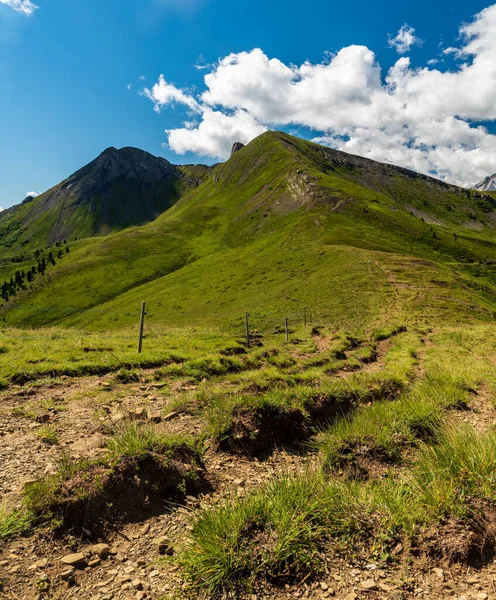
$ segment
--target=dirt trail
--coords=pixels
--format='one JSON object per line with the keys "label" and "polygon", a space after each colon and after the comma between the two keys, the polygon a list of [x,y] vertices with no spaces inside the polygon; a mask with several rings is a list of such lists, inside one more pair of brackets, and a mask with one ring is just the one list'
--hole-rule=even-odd
{"label": "dirt trail", "polygon": [[483,387],[477,392],[472,393],[468,403],[468,408],[450,412],[450,420],[457,424],[466,424],[471,426],[480,433],[483,433],[494,427],[496,420],[496,409],[495,405],[496,397],[487,387]]}
{"label": "dirt trail", "polygon": [[[197,498],[189,496],[181,507],[164,501],[162,509],[144,521],[124,525],[121,529],[110,532],[104,540],[95,538],[91,531],[82,532],[71,543],[53,538],[49,532],[43,530],[29,536],[4,543],[0,550],[0,597],[15,600],[36,600],[69,598],[85,600],[142,600],[180,597],[185,584],[176,566],[162,554],[165,536],[168,554],[183,543],[190,527],[193,512],[217,504],[224,499],[240,497],[283,474],[298,474],[315,468],[317,462],[315,454],[299,454],[288,448],[277,449],[264,462],[215,451],[212,447],[204,456],[205,466],[214,490]],[[19,504],[23,484],[55,469],[58,458],[65,452],[73,456],[94,456],[102,451],[111,425],[130,413],[141,419],[143,408],[149,417],[164,411],[169,400],[154,383],[116,384],[115,375],[61,381],[55,384],[14,389],[0,397],[0,503]],[[363,562],[358,558],[353,563],[341,558],[335,548],[330,548],[325,557],[325,571],[316,578],[294,587],[267,588],[254,595],[236,595],[241,600],[288,600],[292,598],[335,598],[339,600],[402,600],[424,598],[439,600],[449,597],[459,600],[496,600],[496,564],[490,563],[479,571],[437,564],[420,557],[413,560],[402,547],[398,547],[392,565],[383,569],[380,562]],[[110,554],[70,573],[60,558],[75,551],[87,552],[95,542],[106,542],[110,548]],[[179,413],[165,419],[161,426],[170,433],[199,433],[204,426],[200,417]],[[481,427],[490,426],[494,410],[488,394],[484,390],[474,401],[472,411]],[[45,425],[56,427],[60,444],[51,446],[40,440],[37,433]],[[390,343],[386,341],[378,344],[378,360],[363,369],[381,369]],[[455,418],[469,417],[469,413],[460,413]]]}

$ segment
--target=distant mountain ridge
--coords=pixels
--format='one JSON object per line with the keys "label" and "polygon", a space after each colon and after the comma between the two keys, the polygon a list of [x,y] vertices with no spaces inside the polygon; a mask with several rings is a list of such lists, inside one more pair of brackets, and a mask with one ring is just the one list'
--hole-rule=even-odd
{"label": "distant mountain ridge", "polygon": [[182,195],[202,183],[211,171],[209,166],[175,166],[165,159],[136,148],[128,147],[120,149],[110,147],[88,164],[51,189],[35,198],[27,198],[20,204],[0,214],[0,242],[7,246],[33,244],[48,245],[70,238],[100,235],[149,222],[175,203]]}
{"label": "distant mountain ridge", "polygon": [[485,179],[474,187],[475,190],[482,191],[487,191],[489,192],[496,191],[496,173],[491,176],[486,177]]}
{"label": "distant mountain ridge", "polygon": [[[9,324],[38,325],[57,323],[102,329],[135,324],[135,309],[145,299],[153,309],[153,322],[174,323],[221,314],[245,315],[247,308],[277,307],[292,314],[308,304],[326,309],[344,305],[350,322],[372,314],[383,302],[381,293],[392,294],[398,280],[398,293],[407,294],[409,308],[420,315],[454,306],[460,319],[471,305],[484,318],[492,318],[496,299],[496,199],[489,194],[457,187],[412,171],[337,151],[279,132],[267,132],[235,152],[225,163],[212,167],[174,167],[172,188],[181,198],[155,219],[139,227],[124,228],[122,215],[118,223],[122,230],[93,236],[95,219],[86,228],[86,238],[68,239],[70,249],[31,284],[10,297],[3,313]],[[110,206],[121,206],[142,201],[134,189],[146,190],[144,181],[155,169],[169,171],[168,165],[146,159],[144,172],[138,154],[128,159],[125,152],[111,150],[102,159],[39,198],[17,208],[32,215],[51,193],[70,194],[76,187],[80,205],[73,215],[96,215],[87,208],[102,198],[103,190],[112,189]],[[51,220],[67,208],[59,204],[39,219],[17,227],[6,236],[18,236],[14,246],[0,248],[0,279],[9,280],[18,271],[28,271],[36,255],[36,240],[48,239],[58,222]],[[9,222],[0,217],[0,240],[4,242],[1,230]],[[86,186],[95,194],[87,201]],[[127,163],[122,176],[121,160]]]}

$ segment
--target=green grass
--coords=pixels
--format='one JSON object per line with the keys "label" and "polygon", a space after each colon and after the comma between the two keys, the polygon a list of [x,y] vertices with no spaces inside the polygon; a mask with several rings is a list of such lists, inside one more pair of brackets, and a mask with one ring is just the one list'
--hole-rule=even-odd
{"label": "green grass", "polygon": [[[442,318],[451,321],[492,319],[496,291],[492,263],[496,258],[496,248],[482,198],[420,178],[412,178],[390,167],[382,167],[349,157],[349,164],[337,163],[333,152],[281,133],[266,133],[216,169],[214,175],[149,224],[99,238],[80,239],[58,265],[15,300],[3,316],[10,325],[42,325],[60,323],[88,330],[114,330],[137,323],[141,300],[147,300],[150,322],[186,326],[203,323],[242,327],[245,311],[252,312],[254,328],[272,329],[287,317],[301,322],[305,305],[316,318],[342,329],[357,330],[378,321],[391,332],[398,323]],[[441,220],[434,239],[430,225],[411,213],[412,207]],[[483,225],[481,232],[464,228],[468,206]],[[316,182],[311,194],[307,190],[307,177]],[[335,203],[343,202],[343,209],[335,210]]]}
{"label": "green grass", "polygon": [[39,428],[36,433],[37,437],[43,442],[49,445],[58,445],[59,441],[58,433],[55,427],[50,425],[46,425]]}
{"label": "green grass", "polygon": [[254,590],[265,581],[276,581],[283,576],[298,582],[324,569],[324,549],[329,550],[329,542],[335,542],[351,556],[358,548],[372,546],[377,558],[389,556],[388,550],[404,536],[412,537],[427,525],[434,525],[447,516],[465,516],[469,511],[468,501],[474,497],[493,498],[496,490],[494,472],[496,434],[478,435],[468,428],[440,430],[433,445],[424,445],[415,464],[399,480],[391,477],[365,482],[345,481],[311,473],[296,478],[288,476],[255,491],[247,498],[228,501],[198,515],[178,560],[189,580],[191,593],[211,598],[223,592],[250,589]]}
{"label": "green grass", "polygon": [[496,492],[496,433],[492,431],[480,436],[473,428],[466,426],[460,428],[448,427],[438,436],[437,443],[424,446],[413,472],[416,491],[428,513],[436,516],[448,514],[465,514],[467,507],[467,501],[474,497],[494,500]]}
{"label": "green grass", "polygon": [[[91,392],[96,406],[106,404],[151,381],[163,383],[164,414],[175,411],[193,414],[203,428],[197,439],[166,436],[161,427],[129,422],[114,431],[105,455],[96,461],[62,459],[58,473],[27,487],[25,496],[28,518],[64,520],[70,509],[75,519],[90,497],[103,512],[109,508],[106,492],[138,475],[144,488],[136,492],[137,510],[147,502],[138,493],[162,493],[165,480],[182,496],[199,475],[203,447],[238,452],[237,440],[269,453],[277,446],[307,442],[307,449],[318,452],[316,470],[299,477],[287,477],[252,491],[246,498],[222,502],[197,514],[179,559],[193,598],[257,588],[260,582],[301,581],[324,570],[326,552],[351,550],[376,560],[390,557],[391,546],[403,538],[416,539],[426,527],[440,527],[449,518],[468,519],[478,497],[482,504],[496,498],[494,477],[495,435],[452,426],[458,411],[471,409],[476,394],[496,403],[494,320],[496,312],[496,245],[488,202],[479,195],[357,158],[344,156],[284,134],[264,134],[217,168],[211,177],[151,223],[72,243],[69,254],[0,313],[4,325],[0,333],[0,389],[17,383],[34,386],[57,378],[112,374],[103,390]],[[12,263],[23,239],[15,218],[0,219],[9,247],[0,253],[0,278],[29,265],[34,247],[26,243],[24,262]],[[342,464],[344,448],[355,461],[359,447],[368,449],[377,466],[363,480],[349,476]],[[143,354],[136,353],[139,312],[143,299],[147,304]],[[33,245],[50,233],[48,216],[32,234]],[[16,519],[5,513],[0,517],[0,530],[11,531]],[[255,344],[247,348],[244,340],[246,311]],[[33,416],[40,407],[25,403],[17,415]],[[176,473],[177,457],[186,457],[190,470]],[[57,432],[46,428],[39,435],[53,441]],[[282,331],[287,317],[291,334],[288,344]],[[305,310],[311,324],[303,325]]]}
{"label": "green grass", "polygon": [[31,515],[27,512],[23,510],[19,510],[9,511],[4,505],[0,504],[0,541],[20,535],[26,532],[31,526],[32,522]]}
{"label": "green grass", "polygon": [[165,434],[159,430],[156,426],[143,424],[134,422],[130,422],[116,427],[113,435],[107,443],[107,447],[109,451],[109,461],[118,462],[126,458],[142,458],[151,452],[155,452],[167,458],[173,457],[175,449],[182,446],[188,446],[192,451],[197,452],[199,448],[198,443],[193,439],[186,436],[173,436]]}
{"label": "green grass", "polygon": [[[55,529],[66,531],[85,522],[87,517],[87,504],[100,511],[100,522],[103,510],[109,512],[108,519],[119,519],[118,509],[112,509],[113,505],[119,506],[122,494],[134,493],[119,510],[126,514],[132,503],[142,509],[147,505],[149,496],[164,494],[185,495],[199,483],[200,454],[201,446],[199,441],[185,436],[169,436],[159,430],[157,426],[131,422],[126,422],[117,427],[107,444],[107,453],[96,459],[83,458],[76,460],[62,454],[55,474],[44,477],[25,486],[23,494],[25,507],[31,521],[49,525]],[[142,478],[141,489],[143,493],[143,499],[139,495],[136,488],[136,477]]]}
{"label": "green grass", "polygon": [[419,441],[434,436],[442,420],[442,413],[440,409],[435,403],[427,401],[413,401],[406,398],[392,402],[380,402],[368,407],[362,407],[353,415],[347,419],[341,421],[323,433],[317,441],[317,445],[324,455],[324,466],[329,467],[340,466],[340,462],[343,458],[342,451],[345,447],[353,448],[354,444],[368,446],[370,453],[379,452],[390,460],[395,461],[400,461],[405,448],[417,445]]}

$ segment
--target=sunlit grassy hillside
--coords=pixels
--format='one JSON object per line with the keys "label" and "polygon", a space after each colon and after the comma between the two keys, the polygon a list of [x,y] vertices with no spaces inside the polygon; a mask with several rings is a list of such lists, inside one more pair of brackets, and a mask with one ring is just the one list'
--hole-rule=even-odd
{"label": "sunlit grassy hillside", "polygon": [[[149,317],[156,323],[216,323],[239,318],[246,311],[282,316],[308,307],[327,315],[337,325],[362,327],[385,314],[392,296],[400,294],[406,299],[399,309],[406,316],[434,316],[456,320],[467,317],[490,318],[494,309],[496,249],[493,232],[494,200],[489,196],[472,193],[402,169],[350,156],[280,133],[263,134],[221,166],[216,167],[206,181],[153,222],[101,238],[78,240],[58,263],[9,301],[2,311],[6,324],[35,326],[55,323],[102,330],[134,324],[135,312],[142,300],[148,301]],[[11,275],[12,269],[4,259],[4,272]],[[30,267],[28,260],[14,268]]]}

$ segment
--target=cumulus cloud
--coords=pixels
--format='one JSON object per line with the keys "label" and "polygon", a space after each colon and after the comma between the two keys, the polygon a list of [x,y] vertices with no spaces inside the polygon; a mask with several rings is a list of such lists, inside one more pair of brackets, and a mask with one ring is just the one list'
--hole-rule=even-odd
{"label": "cumulus cloud", "polygon": [[6,5],[14,9],[14,10],[27,16],[31,16],[38,7],[29,0],[0,0],[0,4]]}
{"label": "cumulus cloud", "polygon": [[193,111],[199,111],[200,109],[199,105],[194,98],[166,81],[163,75],[160,75],[159,80],[151,89],[145,88],[143,92],[144,95],[154,102],[156,110],[158,113],[163,106],[176,103],[185,105]]}
{"label": "cumulus cloud", "polygon": [[408,52],[413,45],[422,45],[423,41],[415,36],[415,29],[406,24],[402,26],[395,37],[389,36],[389,47],[394,48],[400,54],[404,54]]}
{"label": "cumulus cloud", "polygon": [[496,170],[496,137],[482,125],[496,120],[496,4],[484,10],[460,29],[461,41],[456,53],[460,65],[455,70],[441,71],[431,64],[423,68],[412,68],[409,57],[401,57],[387,72],[383,72],[373,51],[363,45],[345,47],[321,63],[286,64],[276,58],[270,58],[261,49],[231,54],[218,61],[206,74],[204,92],[196,94],[178,88],[161,77],[151,90],[145,89],[144,94],[153,101],[156,111],[179,103],[190,113],[186,125],[167,131],[169,146],[178,153],[190,151],[203,155],[227,158],[233,141],[247,142],[269,127],[306,127],[315,132],[315,139],[332,147],[431,174],[460,185],[473,184]]}
{"label": "cumulus cloud", "polygon": [[33,191],[31,191],[26,193],[26,197],[30,197],[34,198],[38,196],[39,194]]}
{"label": "cumulus cloud", "polygon": [[234,142],[239,141],[243,143],[247,143],[267,130],[267,127],[263,126],[245,110],[240,109],[231,114],[226,114],[220,111],[216,111],[206,107],[203,112],[202,119],[198,126],[193,122],[186,123],[184,128],[168,130],[170,148],[179,154],[183,154],[188,151],[214,158],[229,156]]}

